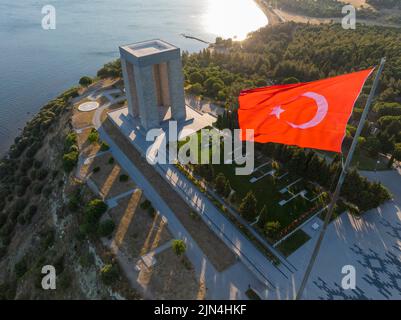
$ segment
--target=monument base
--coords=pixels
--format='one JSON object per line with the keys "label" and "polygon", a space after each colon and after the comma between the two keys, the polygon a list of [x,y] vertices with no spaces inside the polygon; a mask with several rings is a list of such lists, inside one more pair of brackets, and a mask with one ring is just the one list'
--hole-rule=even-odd
{"label": "monument base", "polygon": [[[139,118],[134,118],[128,114],[128,106],[120,109],[115,110],[108,113],[108,117],[111,121],[123,134],[140,153],[145,157],[148,150],[153,150],[153,153],[157,153],[158,147],[163,139],[168,139],[169,131],[169,126],[170,120],[168,120],[161,122],[160,127],[155,129],[160,131],[157,138],[151,141],[147,141],[146,137],[148,130],[144,129],[142,126]],[[188,136],[204,128],[211,126],[217,119],[213,116],[209,114],[204,114],[197,111],[186,105],[186,110],[187,118],[184,120],[177,121],[178,140],[183,140]]]}

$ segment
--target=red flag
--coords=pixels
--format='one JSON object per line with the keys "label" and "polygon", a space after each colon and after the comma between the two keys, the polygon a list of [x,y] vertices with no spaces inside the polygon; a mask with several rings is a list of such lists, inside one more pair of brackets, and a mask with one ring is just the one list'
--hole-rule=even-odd
{"label": "red flag", "polygon": [[341,152],[341,146],[345,135],[347,123],[351,115],[353,107],[362,89],[365,82],[375,68],[312,82],[284,85],[278,85],[242,91],[239,98],[240,106],[238,112],[239,124],[242,131],[242,140],[247,140],[245,129],[254,129],[254,134],[253,140],[262,143],[273,142],[302,147]]}

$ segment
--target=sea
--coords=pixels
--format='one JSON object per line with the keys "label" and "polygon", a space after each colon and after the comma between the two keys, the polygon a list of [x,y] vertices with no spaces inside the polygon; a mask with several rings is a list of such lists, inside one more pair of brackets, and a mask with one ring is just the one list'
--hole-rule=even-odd
{"label": "sea", "polygon": [[[182,34],[189,35],[212,43],[216,37],[231,38],[242,41],[248,33],[268,24],[267,18],[253,0],[121,0],[117,1],[103,0],[0,0],[0,155],[4,154],[25,125],[38,111],[42,106],[65,90],[77,84],[83,75],[95,76],[98,69],[104,64],[118,57],[118,46],[150,39],[161,38],[189,52],[197,52],[208,45],[196,40],[185,38]],[[49,5],[54,11],[55,30],[43,28],[43,21],[47,21]]]}

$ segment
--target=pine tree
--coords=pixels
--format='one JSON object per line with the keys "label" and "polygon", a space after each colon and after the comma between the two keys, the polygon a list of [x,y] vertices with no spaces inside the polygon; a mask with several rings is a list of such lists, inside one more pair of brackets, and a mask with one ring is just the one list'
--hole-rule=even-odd
{"label": "pine tree", "polygon": [[249,191],[242,201],[239,209],[240,213],[243,217],[249,221],[253,221],[256,218],[257,214],[257,201],[255,196],[252,191]]}
{"label": "pine tree", "polygon": [[226,178],[223,173],[220,173],[216,176],[215,181],[215,187],[218,194],[223,195],[224,195],[225,187],[227,181]]}

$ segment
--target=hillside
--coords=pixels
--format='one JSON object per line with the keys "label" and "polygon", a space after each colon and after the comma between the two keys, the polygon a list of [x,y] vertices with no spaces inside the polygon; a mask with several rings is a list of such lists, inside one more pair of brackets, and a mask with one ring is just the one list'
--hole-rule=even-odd
{"label": "hillside", "polygon": [[[112,255],[95,239],[88,241],[80,232],[79,224],[82,219],[84,207],[94,196],[90,190],[75,179],[66,168],[63,155],[66,151],[75,152],[75,146],[69,143],[71,135],[72,99],[78,95],[78,89],[71,89],[46,105],[26,126],[0,164],[0,299],[109,299],[121,297],[136,299],[140,296],[130,289],[120,273]],[[41,270],[44,265],[55,265],[57,277],[57,290],[43,290],[41,286],[42,275]],[[112,266],[114,280],[111,286],[103,269],[106,264]]]}

